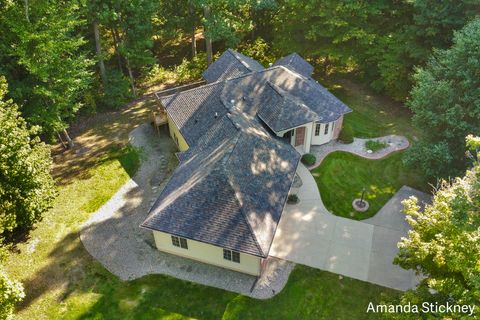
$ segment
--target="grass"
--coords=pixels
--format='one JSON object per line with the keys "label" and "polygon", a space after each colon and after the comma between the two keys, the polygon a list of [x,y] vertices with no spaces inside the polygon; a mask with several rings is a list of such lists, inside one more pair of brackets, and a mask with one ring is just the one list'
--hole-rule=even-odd
{"label": "grass", "polygon": [[7,271],[15,278],[23,282],[27,296],[23,303],[18,306],[17,319],[113,319],[117,318],[128,319],[249,319],[294,318],[317,319],[354,319],[371,318],[372,314],[365,313],[368,302],[388,299],[397,295],[396,291],[345,277],[341,281],[337,275],[303,266],[296,266],[285,289],[275,297],[266,301],[251,299],[234,293],[199,285],[160,275],[153,275],[132,281],[122,282],[91,257],[84,248],[79,238],[79,231],[84,221],[116,192],[135,172],[141,157],[137,150],[126,147],[129,131],[149,118],[152,105],[142,102],[125,109],[98,115],[80,122],[80,129],[72,128],[78,147],[89,152],[83,153],[64,152],[56,148],[54,174],[58,183],[59,195],[54,206],[36,226],[26,241],[18,243],[6,263]]}
{"label": "grass", "polygon": [[[345,152],[334,152],[327,156],[319,167],[313,170],[312,173],[316,181],[320,191],[323,202],[328,210],[337,215],[358,220],[364,219],[372,216],[379,211],[392,196],[398,191],[401,186],[406,185],[420,189],[424,189],[426,184],[420,175],[412,170],[404,167],[401,160],[402,153],[396,153],[380,160],[370,160]],[[352,207],[352,201],[356,198],[360,198],[364,187],[366,191],[365,199],[369,202],[370,207],[366,212],[362,213],[355,212]]]}
{"label": "grass", "polygon": [[387,147],[389,145],[385,142],[384,142],[376,140],[369,140],[365,142],[365,146],[367,150],[370,150],[374,152],[381,150]]}
{"label": "grass", "polygon": [[345,115],[343,127],[351,127],[354,136],[358,138],[374,138],[392,134],[405,135],[411,142],[421,138],[421,132],[416,128],[411,125],[411,113],[407,107],[386,97],[374,94],[371,90],[345,79],[329,79],[325,82],[329,90],[345,103],[352,108],[353,112]]}
{"label": "grass", "polygon": [[389,300],[397,296],[398,292],[358,280],[347,278],[340,279],[338,275],[313,269],[308,267],[298,265],[290,276],[289,282],[282,292],[273,298],[265,301],[254,300],[243,296],[239,296],[229,304],[223,319],[377,319],[376,315],[365,313],[366,307],[370,301],[377,303],[384,299]]}
{"label": "grass", "polygon": [[[111,151],[107,153],[104,157],[105,161],[111,161],[112,158],[119,162],[124,172],[130,177],[132,177],[140,166],[140,151],[136,149],[130,145],[123,147],[115,146],[111,147]],[[112,197],[112,190],[100,187],[95,186],[95,195],[82,205],[80,209],[88,213],[91,213],[96,211],[105,203]],[[124,180],[120,178],[120,182]]]}
{"label": "grass", "polygon": [[68,319],[117,319],[120,314],[122,319],[225,319],[291,319],[295,318],[306,319],[376,319],[365,312],[369,302],[377,303],[384,299],[393,299],[399,292],[357,280],[347,278],[339,279],[338,275],[298,265],[291,275],[287,286],[274,298],[267,300],[257,300],[233,293],[180,280],[171,277],[159,275],[152,275],[124,283],[114,278],[105,271],[92,269],[90,284],[95,290],[75,293],[65,301],[63,311],[50,313],[49,317],[58,317]]}

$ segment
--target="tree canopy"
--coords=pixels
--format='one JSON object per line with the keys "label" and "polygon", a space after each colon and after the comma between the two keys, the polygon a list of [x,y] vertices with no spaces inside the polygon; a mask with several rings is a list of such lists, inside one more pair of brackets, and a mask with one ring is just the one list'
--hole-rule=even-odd
{"label": "tree canopy", "polygon": [[411,99],[407,104],[413,112],[413,123],[425,132],[425,139],[414,145],[409,151],[405,159],[408,164],[420,166],[430,177],[444,177],[457,175],[465,168],[466,162],[464,157],[465,149],[463,141],[464,137],[469,134],[480,135],[480,19],[474,20],[465,26],[462,30],[455,33],[452,47],[445,50],[436,50],[425,67],[417,69],[415,76],[416,83],[411,92]]}
{"label": "tree canopy", "polygon": [[0,77],[0,237],[19,228],[27,228],[40,219],[43,213],[51,207],[55,194],[54,182],[50,174],[51,165],[50,148],[37,138],[30,138],[34,133],[34,129],[28,129],[25,120],[21,117],[16,105],[10,100],[6,100],[7,85],[4,77]]}
{"label": "tree canopy", "polygon": [[[432,204],[426,206],[425,211],[421,211],[415,198],[410,198],[404,202],[407,219],[412,228],[407,238],[403,239],[399,244],[400,250],[395,262],[404,268],[419,271],[426,276],[417,289],[406,293],[401,299],[402,303],[410,302],[414,304],[424,301],[434,301],[440,303],[449,301],[458,304],[476,305],[480,309],[480,161],[480,138],[469,136],[467,140],[467,144],[474,154],[474,166],[461,178],[457,178],[451,182],[444,181],[440,189],[435,193]],[[459,318],[460,314],[443,314],[444,317]]]}

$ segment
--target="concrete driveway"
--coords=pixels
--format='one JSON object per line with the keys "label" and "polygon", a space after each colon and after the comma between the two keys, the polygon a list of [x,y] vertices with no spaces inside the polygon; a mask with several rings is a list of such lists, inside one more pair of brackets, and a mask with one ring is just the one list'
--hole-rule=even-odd
{"label": "concrete driveway", "polygon": [[430,196],[406,186],[402,187],[386,205],[372,218],[361,221],[357,221],[336,216],[329,213],[324,206],[317,186],[312,176],[306,167],[300,164],[297,171],[303,183],[301,187],[295,190],[300,199],[300,203],[296,205],[287,205],[280,221],[270,254],[275,257],[287,260],[391,288],[402,290],[406,290],[415,286],[419,280],[412,271],[407,271],[391,263],[398,251],[397,244],[401,237],[406,235],[409,229],[403,215],[401,201],[411,195],[415,196],[425,203]]}

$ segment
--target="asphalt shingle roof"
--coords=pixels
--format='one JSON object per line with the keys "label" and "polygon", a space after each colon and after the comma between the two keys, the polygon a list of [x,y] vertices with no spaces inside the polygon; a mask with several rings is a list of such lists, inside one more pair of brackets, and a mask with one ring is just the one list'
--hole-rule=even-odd
{"label": "asphalt shingle roof", "polygon": [[209,83],[228,79],[233,78],[256,71],[260,71],[264,69],[263,66],[253,59],[235,51],[231,49],[227,49],[224,53],[205,70],[202,75],[205,80]]}
{"label": "asphalt shingle roof", "polygon": [[300,74],[304,76],[309,77],[311,76],[314,70],[313,66],[311,65],[299,55],[297,53],[293,53],[276,61],[273,65],[273,66],[277,66],[282,65],[291,69]]}
{"label": "asphalt shingle roof", "polygon": [[312,122],[320,120],[317,114],[309,109],[309,108],[300,101],[290,96],[290,95],[274,85],[267,82],[267,86],[263,93],[268,97],[260,107],[257,114],[260,119],[268,125],[274,132],[278,132]]}
{"label": "asphalt shingle roof", "polygon": [[224,130],[223,136],[219,139],[214,135],[202,145],[198,145],[181,162],[152,208],[148,217],[143,223],[143,227],[170,233],[230,249],[264,257],[268,256],[271,243],[292,183],[300,156],[289,144],[270,136],[260,125],[253,123],[239,115],[225,115],[213,131],[218,132],[222,126],[231,127]]}
{"label": "asphalt shingle roof", "polygon": [[[228,50],[210,67],[219,62],[213,69],[207,70],[211,75],[215,73],[223,79],[203,86],[159,98],[161,102],[189,145],[189,149],[178,154],[180,163],[152,208],[142,226],[227,248],[263,257],[267,256],[293,180],[300,156],[291,145],[279,138],[273,133],[313,121],[332,122],[351,110],[323,87],[312,79],[301,74],[290,65],[274,66],[266,69],[250,61],[244,56],[234,56],[237,73],[234,78],[213,70],[233,59],[224,57],[233,56],[232,50]],[[243,63],[238,64],[240,60],[247,63],[252,68],[247,72]]]}

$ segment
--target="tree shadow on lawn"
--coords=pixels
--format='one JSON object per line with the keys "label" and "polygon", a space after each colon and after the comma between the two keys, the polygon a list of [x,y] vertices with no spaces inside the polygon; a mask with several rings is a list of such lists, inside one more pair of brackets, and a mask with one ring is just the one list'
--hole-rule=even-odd
{"label": "tree shadow on lawn", "polygon": [[52,174],[58,186],[68,185],[77,179],[87,179],[91,177],[89,170],[98,164],[111,151],[112,147],[124,146],[128,144],[128,135],[136,126],[149,120],[151,115],[150,111],[158,106],[152,99],[130,104],[119,110],[80,117],[76,124],[72,125],[70,131],[76,147],[72,150],[65,150],[60,143],[52,146],[52,155],[54,162]]}
{"label": "tree shadow on lawn", "polygon": [[47,310],[43,316],[48,317],[58,316],[73,319],[157,319],[161,318],[182,319],[186,318],[207,319],[290,319],[294,318],[311,319],[372,319],[376,316],[364,313],[369,302],[379,303],[385,299],[397,295],[396,291],[323,271],[298,265],[292,273],[286,287],[276,296],[267,300],[258,300],[223,290],[186,281],[163,275],[148,275],[132,281],[122,281],[112,274],[90,256],[81,244],[77,233],[69,233],[50,254],[51,262],[25,283],[27,298],[19,307],[20,311],[49,292],[58,291],[56,306],[46,306],[39,310]]}
{"label": "tree shadow on lawn", "polygon": [[[69,233],[48,256],[52,262],[45,266],[30,279],[24,282],[25,290],[27,294],[25,300],[17,307],[20,312],[48,292],[57,291],[57,304],[64,304],[67,308],[67,314],[69,318],[82,319],[100,318],[111,319],[121,318],[144,319],[178,315],[195,318],[220,319],[228,303],[237,295],[223,290],[204,286],[162,275],[149,275],[133,281],[122,281],[112,274],[92,258],[84,248],[79,239],[78,233]],[[101,297],[86,309],[81,302],[85,294],[94,294]]]}

